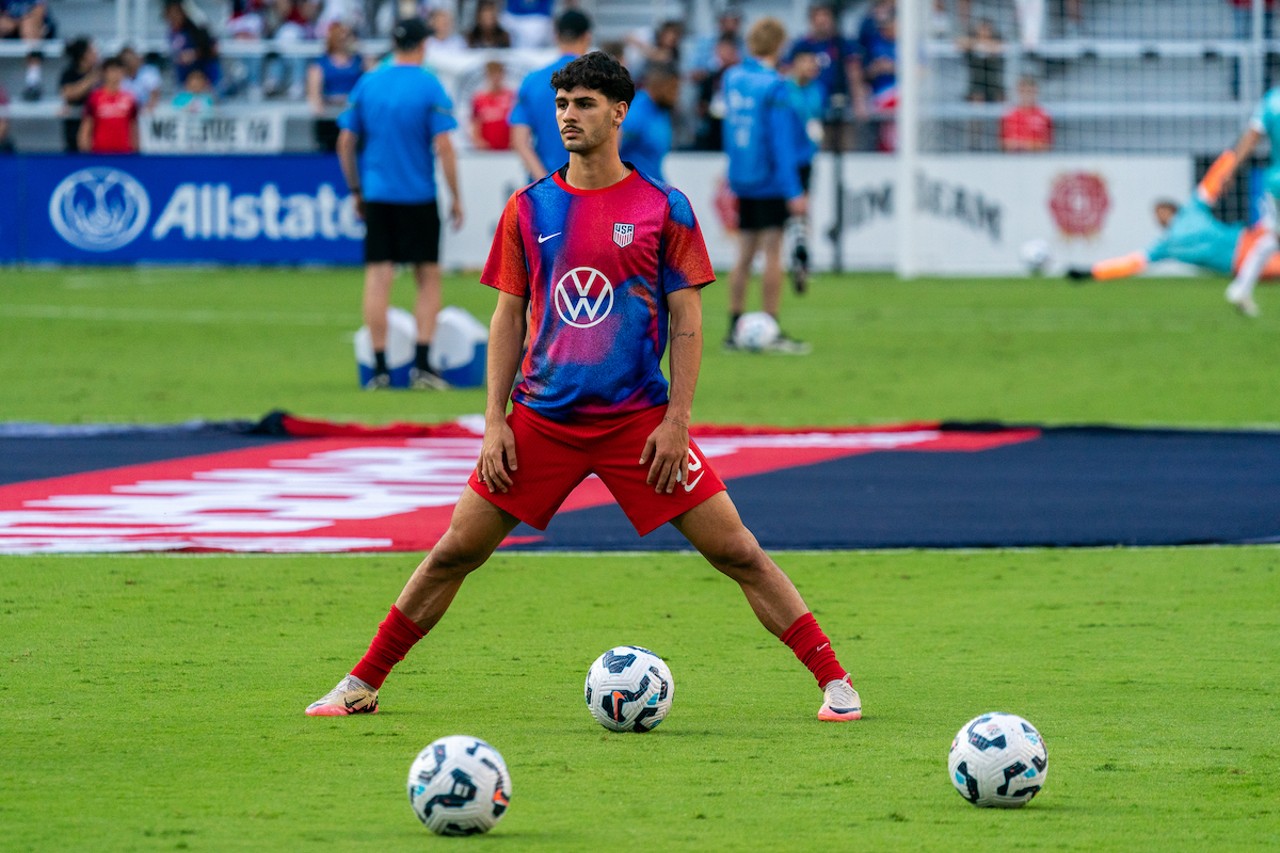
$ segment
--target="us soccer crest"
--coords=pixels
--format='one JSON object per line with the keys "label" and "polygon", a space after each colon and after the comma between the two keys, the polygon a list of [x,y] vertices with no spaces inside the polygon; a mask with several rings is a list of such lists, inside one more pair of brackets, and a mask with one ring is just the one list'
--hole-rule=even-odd
{"label": "us soccer crest", "polygon": [[633,241],[635,227],[634,224],[626,223],[614,223],[613,234],[613,240],[620,248],[628,246]]}

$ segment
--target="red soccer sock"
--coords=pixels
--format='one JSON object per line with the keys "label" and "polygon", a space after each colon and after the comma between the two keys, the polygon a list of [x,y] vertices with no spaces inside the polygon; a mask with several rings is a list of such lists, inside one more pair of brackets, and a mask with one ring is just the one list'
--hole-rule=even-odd
{"label": "red soccer sock", "polygon": [[376,689],[380,688],[390,673],[391,669],[405,657],[408,652],[426,633],[393,605],[386,618],[380,625],[366,653],[357,665],[352,669],[351,674]]}
{"label": "red soccer sock", "polygon": [[800,617],[779,637],[815,677],[820,687],[825,687],[829,682],[843,678],[846,671],[836,658],[828,638],[819,625],[811,612],[807,612]]}

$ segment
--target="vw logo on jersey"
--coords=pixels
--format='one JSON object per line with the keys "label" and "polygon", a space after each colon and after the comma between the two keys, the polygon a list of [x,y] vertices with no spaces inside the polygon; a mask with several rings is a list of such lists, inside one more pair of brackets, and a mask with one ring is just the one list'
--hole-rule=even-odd
{"label": "vw logo on jersey", "polygon": [[136,179],[121,170],[107,167],[93,167],[80,170],[66,177],[54,190],[50,197],[49,212],[51,223],[58,234],[70,244],[89,251],[102,252],[113,250],[129,244],[145,229],[150,215],[150,202],[146,190]]}
{"label": "vw logo on jersey", "polygon": [[613,306],[613,285],[602,272],[590,267],[577,267],[565,273],[556,284],[553,299],[558,314],[564,322],[578,328],[589,328],[598,324],[608,316]]}

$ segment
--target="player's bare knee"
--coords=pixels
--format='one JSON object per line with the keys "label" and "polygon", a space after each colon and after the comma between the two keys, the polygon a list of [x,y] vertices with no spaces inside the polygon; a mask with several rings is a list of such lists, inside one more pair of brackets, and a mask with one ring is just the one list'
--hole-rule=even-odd
{"label": "player's bare knee", "polygon": [[719,571],[739,582],[748,581],[769,567],[769,560],[750,531],[743,527],[738,531],[719,540],[714,549],[709,549],[703,552],[708,561]]}

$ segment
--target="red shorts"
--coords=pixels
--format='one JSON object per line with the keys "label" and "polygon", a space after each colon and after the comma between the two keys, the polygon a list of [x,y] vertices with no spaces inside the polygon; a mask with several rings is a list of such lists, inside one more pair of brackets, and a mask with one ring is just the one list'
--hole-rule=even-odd
{"label": "red shorts", "polygon": [[628,414],[562,423],[545,418],[528,407],[516,404],[507,419],[514,434],[518,468],[511,476],[512,484],[507,492],[490,492],[473,470],[468,485],[483,498],[529,525],[543,531],[571,491],[588,476],[595,473],[609,490],[641,537],[725,489],[723,482],[710,467],[700,449],[690,440],[688,483],[678,484],[672,493],[657,493],[646,480],[652,462],[638,463],[648,437],[661,422],[667,407],[659,406]]}

